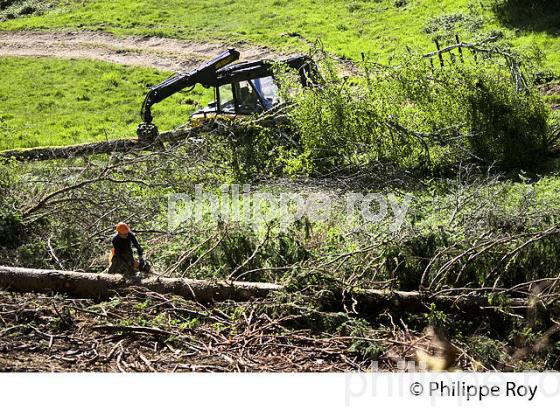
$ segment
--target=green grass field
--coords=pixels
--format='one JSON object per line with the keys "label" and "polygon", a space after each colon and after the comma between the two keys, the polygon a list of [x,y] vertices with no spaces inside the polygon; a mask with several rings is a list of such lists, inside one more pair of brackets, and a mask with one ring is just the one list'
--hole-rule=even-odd
{"label": "green grass field", "polygon": [[[0,84],[0,150],[13,148],[49,145],[63,145],[124,137],[134,137],[136,126],[140,122],[139,109],[148,84],[155,84],[166,78],[167,74],[148,69],[130,68],[101,62],[60,60],[45,58],[2,58],[0,62],[0,77],[4,79]],[[169,129],[187,121],[189,115],[194,109],[191,98],[202,100],[209,92],[201,88],[195,90],[189,96],[177,95],[154,107],[154,114],[161,129]]]}
{"label": "green grass field", "polygon": [[321,37],[326,49],[351,58],[358,58],[362,51],[384,59],[390,54],[407,46],[425,51],[433,47],[431,41],[435,34],[458,33],[466,40],[483,36],[498,29],[517,46],[539,45],[548,55],[550,67],[560,71],[560,47],[559,34],[560,8],[554,10],[553,6],[537,12],[510,16],[497,15],[492,5],[495,0],[378,0],[374,1],[360,0],[264,0],[257,2],[246,0],[232,0],[221,2],[206,0],[192,0],[188,2],[177,0],[110,0],[66,1],[42,15],[13,19],[0,24],[2,30],[75,28],[87,30],[102,30],[120,34],[143,34],[189,39],[228,41],[241,40],[283,48],[302,45],[298,40],[284,35],[288,33],[298,33],[311,41]]}

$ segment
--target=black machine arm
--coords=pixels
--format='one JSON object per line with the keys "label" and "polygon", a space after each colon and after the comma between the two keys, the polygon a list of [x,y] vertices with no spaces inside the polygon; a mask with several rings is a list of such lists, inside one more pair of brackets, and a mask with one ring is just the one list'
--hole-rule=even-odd
{"label": "black machine arm", "polygon": [[160,102],[174,94],[188,87],[191,87],[197,84],[201,84],[206,87],[215,85],[217,81],[217,71],[231,63],[239,59],[240,53],[234,49],[229,49],[192,72],[184,74],[178,74],[167,79],[157,86],[151,87],[145,98],[141,112],[141,116],[143,123],[138,126],[138,138],[152,138],[156,136],[158,132],[156,127],[152,124],[153,118],[151,110],[152,106]]}
{"label": "black machine arm", "polygon": [[274,66],[278,63],[285,66],[290,69],[296,70],[299,74],[302,85],[307,86],[311,86],[319,82],[321,78],[315,62],[306,56],[295,56],[283,60],[279,60],[275,62],[266,60],[243,63],[230,67],[226,67],[218,71],[217,82],[218,86],[236,81],[249,80],[274,75]]}

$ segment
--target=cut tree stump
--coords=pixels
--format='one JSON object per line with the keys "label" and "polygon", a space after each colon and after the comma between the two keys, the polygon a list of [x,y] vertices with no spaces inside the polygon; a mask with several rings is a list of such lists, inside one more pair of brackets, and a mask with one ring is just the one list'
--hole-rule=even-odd
{"label": "cut tree stump", "polygon": [[[274,292],[284,290],[283,286],[271,283],[249,282],[232,282],[175,278],[152,277],[141,280],[127,279],[120,275],[88,273],[56,270],[45,270],[0,266],[0,289],[17,292],[36,292],[40,293],[51,292],[63,293],[80,298],[106,299],[117,294],[126,294],[136,287],[142,287],[157,293],[175,295],[202,303],[210,303],[228,300],[244,302],[269,296]],[[379,290],[357,290],[342,297],[341,291],[338,305],[366,314],[382,308],[393,308],[401,311],[414,312],[427,311],[432,302],[439,310],[473,313],[488,311],[495,312],[499,307],[491,304],[487,296],[470,294],[458,295],[432,295],[427,293]],[[529,302],[522,298],[508,298],[506,305],[501,307],[517,310],[527,309]]]}

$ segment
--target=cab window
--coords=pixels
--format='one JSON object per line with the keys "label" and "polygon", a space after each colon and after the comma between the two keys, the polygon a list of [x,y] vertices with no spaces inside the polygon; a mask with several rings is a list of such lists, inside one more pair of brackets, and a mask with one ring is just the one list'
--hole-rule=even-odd
{"label": "cab window", "polygon": [[262,106],[259,97],[252,84],[248,81],[241,81],[235,84],[235,90],[236,100],[238,108],[238,113],[243,114],[250,114],[262,111]]}
{"label": "cab window", "polygon": [[226,84],[219,87],[219,101],[220,103],[219,112],[234,113],[236,112],[235,103],[233,91],[232,84]]}
{"label": "cab window", "polygon": [[265,77],[252,80],[253,84],[255,88],[262,96],[267,110],[278,104],[280,102],[279,97],[279,91],[278,87],[275,83],[272,76],[267,76],[269,77]]}

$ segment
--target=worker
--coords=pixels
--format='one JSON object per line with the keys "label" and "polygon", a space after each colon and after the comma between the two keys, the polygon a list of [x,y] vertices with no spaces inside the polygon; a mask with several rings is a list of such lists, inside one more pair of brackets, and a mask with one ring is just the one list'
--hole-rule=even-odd
{"label": "worker", "polygon": [[144,266],[143,255],[143,250],[136,237],[131,231],[129,227],[126,223],[121,222],[116,225],[116,233],[112,239],[112,246],[113,244],[111,263],[109,269],[109,273],[118,273],[126,275],[132,275],[138,270],[133,256],[132,245],[136,248],[139,260],[139,266]]}
{"label": "worker", "polygon": [[255,112],[258,108],[258,99],[251,86],[247,82],[243,82],[239,83],[238,94],[238,104],[239,108],[242,113],[250,113]]}

